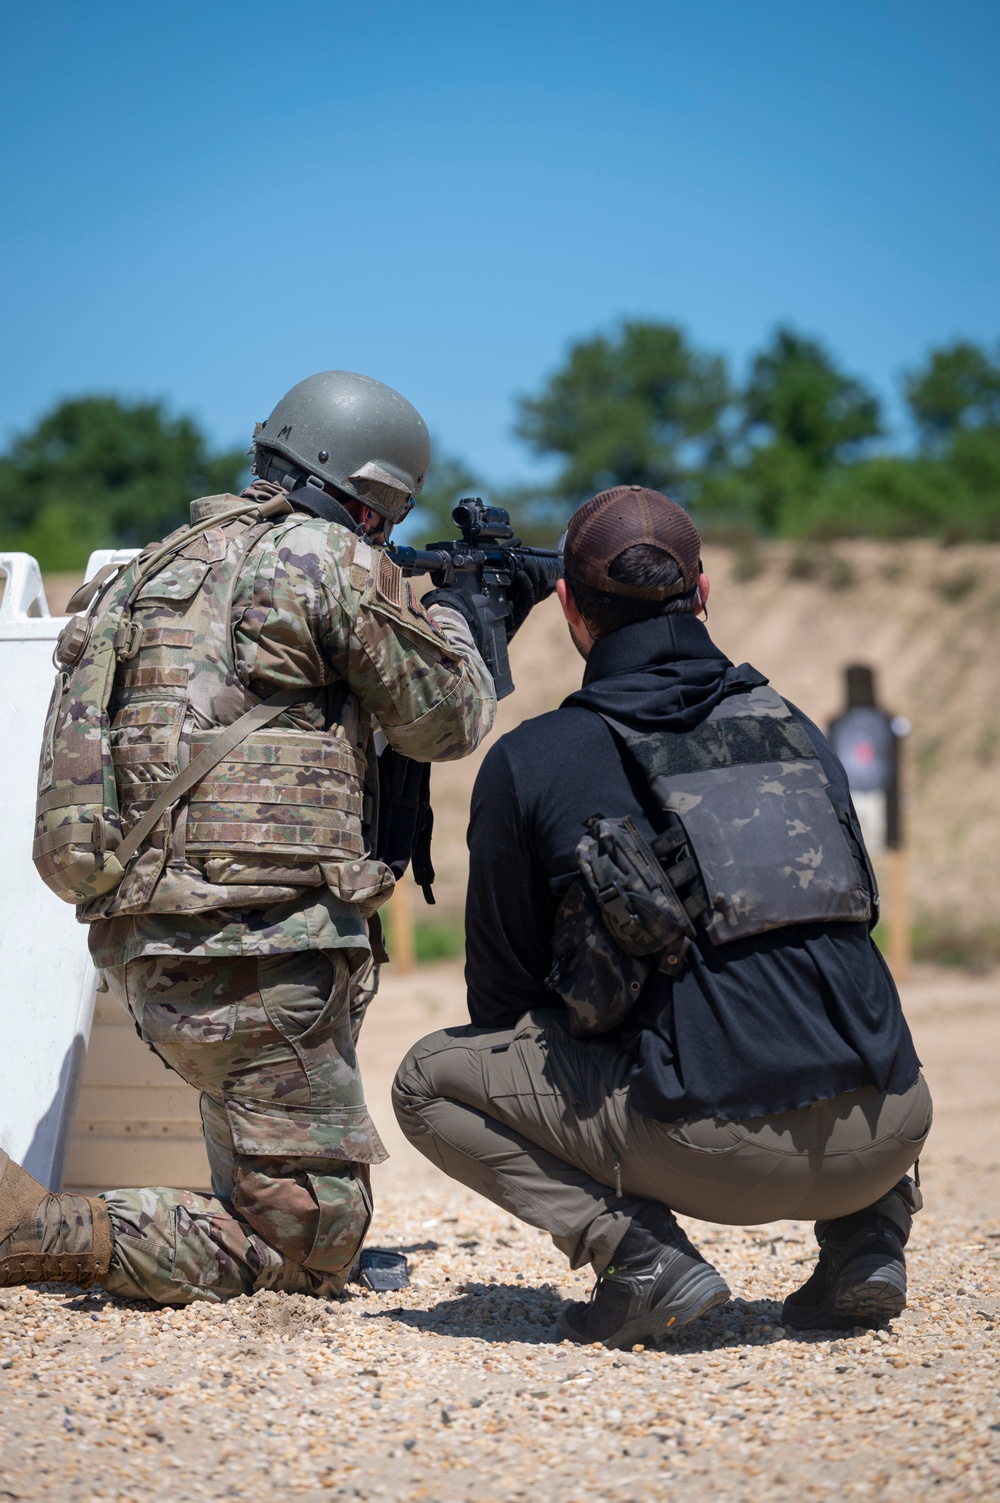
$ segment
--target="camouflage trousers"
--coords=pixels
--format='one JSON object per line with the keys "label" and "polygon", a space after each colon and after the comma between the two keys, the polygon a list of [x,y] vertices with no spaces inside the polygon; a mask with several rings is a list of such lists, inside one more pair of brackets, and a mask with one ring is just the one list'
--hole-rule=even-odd
{"label": "camouflage trousers", "polygon": [[141,958],[105,972],[110,991],[128,1008],[144,1041],[182,1078],[201,1091],[201,1112],[213,1194],[160,1187],[111,1191],[104,1196],[112,1226],[114,1251],[104,1287],[113,1294],[171,1304],[223,1300],[264,1288],[329,1295],[343,1288],[372,1218],[368,1167],[386,1154],[365,1106],[355,1049],[356,1036],[373,990],[365,970],[351,972],[356,953],[332,950],[238,959],[165,956]]}

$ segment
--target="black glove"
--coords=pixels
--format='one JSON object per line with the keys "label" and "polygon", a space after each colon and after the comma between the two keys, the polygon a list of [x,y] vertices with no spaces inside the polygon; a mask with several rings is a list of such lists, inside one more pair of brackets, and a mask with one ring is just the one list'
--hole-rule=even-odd
{"label": "black glove", "polygon": [[482,652],[484,644],[484,636],[483,623],[479,614],[469,598],[458,588],[445,586],[429,591],[421,597],[421,604],[426,607],[437,604],[455,611],[463,617],[469,625],[474,643],[478,651]]}
{"label": "black glove", "polygon": [[548,561],[528,556],[523,559],[511,582],[509,593],[510,613],[507,634],[509,640],[524,622],[533,607],[549,596],[555,590],[555,581]]}

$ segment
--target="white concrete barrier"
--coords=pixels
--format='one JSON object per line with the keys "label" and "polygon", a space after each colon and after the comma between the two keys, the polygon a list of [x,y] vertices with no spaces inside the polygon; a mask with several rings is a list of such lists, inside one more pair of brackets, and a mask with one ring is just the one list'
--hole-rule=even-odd
{"label": "white concrete barrier", "polygon": [[[76,923],[74,910],[49,891],[35,873],[31,858],[38,757],[44,720],[54,681],[52,650],[66,617],[51,618],[37,561],[23,553],[0,553],[0,575],[5,583],[0,606],[0,1145],[51,1189],[59,1189],[94,1006],[96,976],[88,955],[85,930]],[[91,555],[85,577],[89,578],[106,563],[128,561],[137,550],[102,550]]]}

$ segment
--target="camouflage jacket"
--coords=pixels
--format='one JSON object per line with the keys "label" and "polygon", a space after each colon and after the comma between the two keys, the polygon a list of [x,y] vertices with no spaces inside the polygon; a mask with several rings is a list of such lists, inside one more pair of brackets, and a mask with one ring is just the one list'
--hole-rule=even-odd
{"label": "camouflage jacket", "polygon": [[[368,846],[377,795],[373,734],[378,727],[393,748],[420,761],[452,760],[469,754],[491,727],[495,710],[492,682],[461,616],[438,605],[425,610],[388,556],[344,527],[295,512],[266,527],[231,521],[192,540],[138,592],[134,613],[140,646],[115,677],[110,738],[124,819],[130,824],[150,805],[154,792],[221,727],[276,691],[302,686],[304,698],[239,748],[163,821],[118,888],[77,910],[91,929],[91,949],[98,966],[120,965],[142,954],[264,954],[313,948],[368,948],[365,917],[390,895],[394,879]],[[235,497],[217,496],[192,502],[193,523],[231,509]],[[260,501],[280,494],[276,487],[256,482],[250,494]]]}

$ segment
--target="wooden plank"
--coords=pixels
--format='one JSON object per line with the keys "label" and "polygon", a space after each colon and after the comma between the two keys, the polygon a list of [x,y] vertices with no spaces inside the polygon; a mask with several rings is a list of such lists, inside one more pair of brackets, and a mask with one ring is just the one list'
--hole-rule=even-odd
{"label": "wooden plank", "polygon": [[74,1188],[105,1189],[157,1185],[204,1190],[209,1183],[208,1161],[201,1134],[199,1094],[172,1071],[138,1038],[130,1016],[105,993],[100,993],[80,1089],[79,1103],[67,1156],[65,1181]]}

